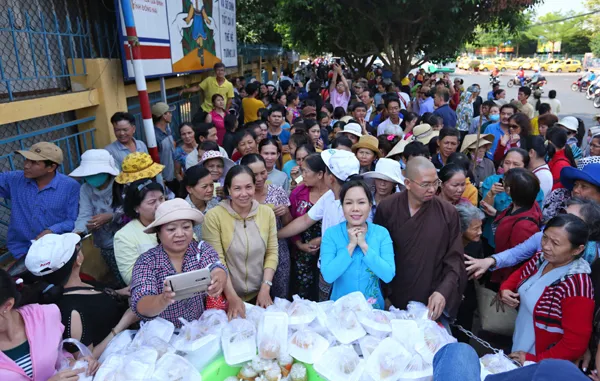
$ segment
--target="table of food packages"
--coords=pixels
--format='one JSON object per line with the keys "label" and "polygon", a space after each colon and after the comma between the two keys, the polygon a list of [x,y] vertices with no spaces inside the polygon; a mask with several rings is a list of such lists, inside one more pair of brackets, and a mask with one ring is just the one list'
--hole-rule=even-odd
{"label": "table of food packages", "polygon": [[[392,307],[387,311],[373,309],[361,292],[354,292],[334,301],[317,303],[294,296],[293,302],[276,298],[273,305],[266,309],[246,304],[246,317],[229,320],[223,310],[206,310],[199,320],[188,322],[182,319],[182,326],[177,333],[173,324],[161,318],[144,323],[139,331],[123,331],[112,340],[99,360],[101,364],[94,381],[170,380],[193,381],[315,381],[319,380],[340,381],[424,381],[433,379],[433,360],[436,353],[445,345],[456,341],[443,326],[429,319],[426,306],[417,302],[410,302],[405,311]],[[486,355],[480,359],[483,379],[488,375],[511,370],[516,367],[502,354]]]}

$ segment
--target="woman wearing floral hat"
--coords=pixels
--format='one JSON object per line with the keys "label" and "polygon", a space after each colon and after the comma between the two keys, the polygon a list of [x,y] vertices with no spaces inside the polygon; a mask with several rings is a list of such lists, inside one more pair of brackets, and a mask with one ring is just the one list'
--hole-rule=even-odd
{"label": "woman wearing floral hat", "polygon": [[80,166],[75,169],[69,176],[84,179],[80,190],[79,207],[79,213],[75,225],[74,232],[81,234],[93,233],[94,245],[98,247],[115,281],[115,287],[122,288],[124,284],[117,267],[113,246],[113,239],[115,234],[124,224],[122,210],[123,201],[121,194],[121,187],[115,184],[115,178],[119,173],[114,160],[108,151],[101,149],[90,149],[82,154]]}
{"label": "woman wearing floral hat", "polygon": [[359,142],[352,146],[352,150],[355,154],[360,163],[360,174],[367,172],[375,170],[375,163],[376,159],[380,158],[381,154],[379,150],[379,142],[377,138],[369,135],[364,135],[360,137]]}
{"label": "woman wearing floral hat", "polygon": [[215,195],[221,198],[224,196],[222,188],[226,174],[235,164],[234,162],[224,156],[218,151],[205,151],[202,157],[198,164],[209,170],[213,183],[218,186]]}

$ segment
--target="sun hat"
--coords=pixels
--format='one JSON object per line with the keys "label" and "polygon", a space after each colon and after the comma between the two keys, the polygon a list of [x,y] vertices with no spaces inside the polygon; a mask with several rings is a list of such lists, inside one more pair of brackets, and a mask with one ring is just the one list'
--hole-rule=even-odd
{"label": "sun hat", "polygon": [[25,267],[35,276],[42,276],[50,274],[62,268],[74,255],[76,245],[81,241],[81,237],[77,234],[73,233],[67,233],[63,234],[47,234],[40,238],[32,242],[25,259]]}
{"label": "sun hat", "polygon": [[115,161],[111,154],[106,149],[90,149],[82,153],[80,165],[68,175],[72,177],[84,177],[104,173],[114,176],[118,176],[119,171],[116,167]]}
{"label": "sun hat", "polygon": [[354,154],[344,150],[328,149],[321,152],[321,157],[326,165],[334,176],[342,181],[346,181],[350,176],[358,174],[360,169],[360,163]]}
{"label": "sun hat", "polygon": [[177,198],[163,202],[156,210],[154,221],[144,229],[144,233],[155,233],[155,228],[175,221],[184,220],[189,220],[193,221],[197,224],[203,224],[204,216],[200,211],[192,207],[186,200],[180,198]]}
{"label": "sun hat", "polygon": [[356,153],[360,148],[364,148],[373,151],[378,158],[381,157],[381,153],[379,150],[379,142],[377,138],[373,136],[369,135],[364,135],[360,137],[358,142],[352,146],[352,152]]}
{"label": "sun hat", "polygon": [[403,153],[403,152],[405,148],[409,143],[414,141],[414,139],[411,135],[411,137],[407,139],[403,139],[398,142],[388,154],[386,157],[387,158]]}
{"label": "sun hat", "polygon": [[120,184],[127,184],[142,179],[149,178],[153,178],[160,174],[164,168],[164,165],[154,162],[149,154],[141,152],[135,152],[127,155],[122,163],[122,171],[115,179],[116,182]]}
{"label": "sun hat", "polygon": [[156,117],[159,117],[163,115],[167,112],[171,112],[175,111],[175,106],[170,106],[166,103],[162,102],[158,102],[152,106],[151,111],[152,115]]}
{"label": "sun hat", "polygon": [[600,163],[600,156],[589,156],[579,159],[577,162],[577,167],[580,171],[581,170],[587,166],[587,165],[595,163]]}
{"label": "sun hat", "polygon": [[362,127],[357,123],[347,123],[344,127],[342,131],[339,132],[339,134],[344,133],[349,133],[354,135],[358,137],[362,137]]}
{"label": "sun hat", "polygon": [[18,150],[14,152],[21,155],[27,159],[35,161],[41,161],[48,160],[53,162],[57,164],[63,164],[63,151],[56,145],[52,143],[46,142],[40,142],[33,145],[27,150]]}
{"label": "sun hat", "polygon": [[363,174],[364,180],[370,183],[375,179],[379,179],[389,181],[398,184],[404,184],[404,177],[402,174],[400,164],[398,161],[391,159],[386,158],[382,158],[377,161],[374,171],[370,171]]}
{"label": "sun hat", "polygon": [[222,159],[222,160],[224,164],[224,167],[223,178],[227,173],[235,164],[233,161],[225,157],[224,156],[220,151],[205,151],[201,159],[198,164],[202,166],[206,161],[213,159]]}
{"label": "sun hat", "polygon": [[[469,134],[464,137],[460,152],[465,152],[471,149],[475,149],[477,146],[477,134]],[[489,145],[493,144],[494,138],[493,134],[480,134],[479,139],[479,148],[485,145]]]}
{"label": "sun hat", "polygon": [[430,124],[421,124],[413,127],[413,135],[414,139],[424,144],[428,144],[431,139],[439,135],[439,131],[434,131]]}
{"label": "sun hat", "polygon": [[579,124],[579,123],[576,117],[571,116],[567,116],[559,120],[557,124],[566,128],[571,131],[577,132]]}
{"label": "sun hat", "polygon": [[266,86],[271,86],[275,87],[275,83],[272,81],[268,81],[266,84]]}
{"label": "sun hat", "polygon": [[354,118],[350,115],[347,115],[340,118],[340,122],[341,121],[345,123],[348,123],[349,121],[353,119]]}
{"label": "sun hat", "polygon": [[600,164],[596,163],[592,163],[585,166],[583,169],[579,169],[571,167],[565,167],[561,170],[560,175],[560,181],[563,185],[563,186],[569,190],[572,190],[574,185],[575,181],[580,180],[587,182],[599,188],[600,188]]}

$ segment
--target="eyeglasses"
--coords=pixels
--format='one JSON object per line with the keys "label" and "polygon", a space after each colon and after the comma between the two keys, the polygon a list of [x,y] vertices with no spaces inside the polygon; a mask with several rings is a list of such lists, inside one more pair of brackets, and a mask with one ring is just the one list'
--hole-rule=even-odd
{"label": "eyeglasses", "polygon": [[428,188],[432,188],[436,189],[440,187],[442,185],[442,181],[439,179],[438,179],[432,183],[420,183],[411,179],[409,179],[410,181],[415,183],[416,184],[420,187],[424,189]]}
{"label": "eyeglasses", "polygon": [[519,125],[515,124],[509,124],[509,129],[516,129],[514,130],[521,128]]}
{"label": "eyeglasses", "polygon": [[592,144],[594,143],[590,144],[590,146],[591,148],[600,149],[600,145],[596,144]]}

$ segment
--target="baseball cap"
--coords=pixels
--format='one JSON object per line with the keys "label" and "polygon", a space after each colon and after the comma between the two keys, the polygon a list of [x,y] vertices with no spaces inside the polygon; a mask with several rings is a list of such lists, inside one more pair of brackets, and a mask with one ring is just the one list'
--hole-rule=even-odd
{"label": "baseball cap", "polygon": [[571,116],[567,116],[559,120],[557,124],[566,128],[572,131],[577,132],[579,124],[579,123],[576,117]]}
{"label": "baseball cap", "polygon": [[154,104],[151,109],[152,115],[156,117],[159,117],[163,115],[168,111],[172,112],[175,110],[175,106],[171,106],[171,107],[167,104],[163,102],[159,102],[155,104]]}
{"label": "baseball cap", "polygon": [[59,270],[73,257],[76,245],[82,240],[79,235],[72,233],[66,233],[61,235],[55,234],[48,234],[33,242],[25,258],[25,265],[30,272],[36,276],[42,276],[47,275]]}
{"label": "baseball cap", "polygon": [[58,164],[63,164],[63,151],[56,145],[52,143],[46,142],[40,142],[33,145],[27,150],[20,150],[14,151],[23,156],[27,159],[35,161],[41,161],[48,160]]}
{"label": "baseball cap", "polygon": [[360,164],[356,157],[353,153],[343,150],[329,149],[321,152],[321,157],[326,165],[334,176],[342,181],[346,181],[350,176],[359,174]]}

